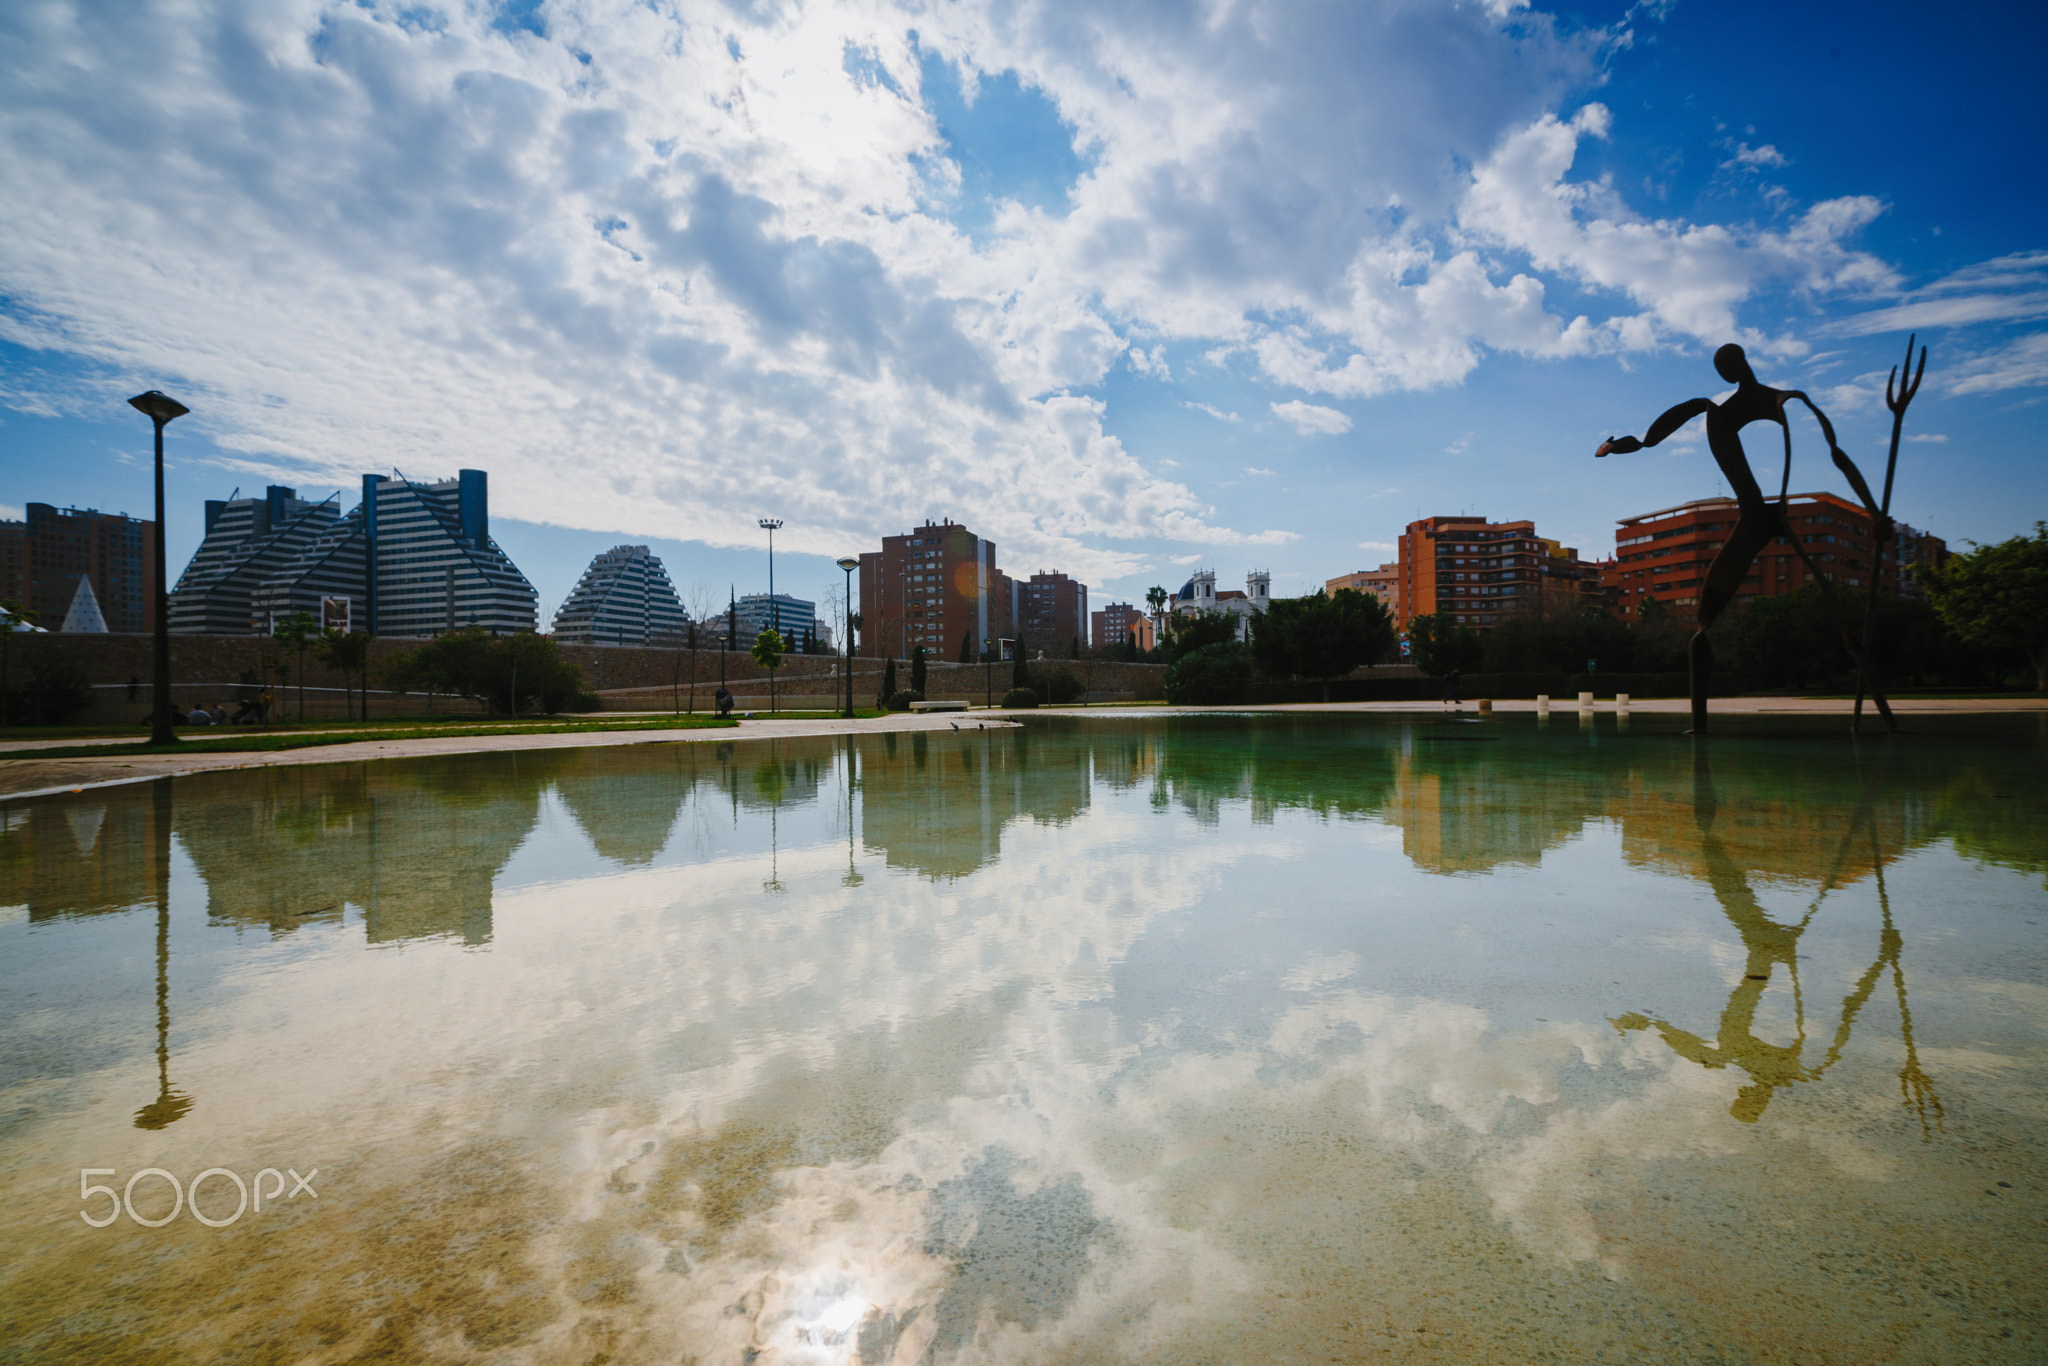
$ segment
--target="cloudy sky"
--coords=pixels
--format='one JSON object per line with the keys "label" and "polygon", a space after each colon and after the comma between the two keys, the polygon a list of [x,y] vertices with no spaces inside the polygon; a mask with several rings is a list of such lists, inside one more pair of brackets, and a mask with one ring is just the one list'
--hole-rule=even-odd
{"label": "cloudy sky", "polygon": [[[281,481],[352,504],[362,472],[491,472],[495,532],[553,609],[591,554],[623,539],[654,544],[681,585],[763,587],[761,516],[782,516],[776,585],[812,597],[837,578],[831,558],[948,514],[994,540],[1009,572],[1059,567],[1118,597],[1213,566],[1228,584],[1259,565],[1288,593],[1382,559],[1407,520],[1443,512],[1526,518],[1590,554],[1612,553],[1614,519],[1722,490],[1700,440],[1594,463],[1592,448],[1684,398],[1717,392],[1711,349],[1740,339],[1767,382],[1813,391],[1866,471],[1884,464],[1884,378],[1916,328],[1932,354],[1901,459],[1895,512],[1954,541],[2013,536],[2048,514],[2041,399],[2048,393],[2048,255],[2037,55],[2048,48],[2048,9],[1993,4],[1958,22],[1901,4],[1830,5],[1335,3],[716,3],[712,0],[100,0],[14,0],[0,20],[0,516],[31,500],[147,512],[148,427],[121,399],[160,386],[195,410],[170,430],[173,573],[198,543],[201,500]],[[1843,490],[1810,428],[1799,430],[1792,486]]]}

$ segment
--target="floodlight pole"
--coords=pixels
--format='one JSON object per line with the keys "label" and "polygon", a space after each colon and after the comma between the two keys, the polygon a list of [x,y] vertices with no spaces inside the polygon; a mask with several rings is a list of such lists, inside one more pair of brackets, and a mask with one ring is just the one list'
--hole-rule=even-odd
{"label": "floodlight pole", "polygon": [[849,556],[835,562],[845,572],[845,597],[843,603],[844,616],[845,682],[846,693],[844,719],[853,719],[855,714],[853,689],[851,617],[851,574],[859,563],[857,558]]}
{"label": "floodlight pole", "polygon": [[155,481],[155,522],[154,566],[156,582],[151,745],[168,745],[178,740],[172,726],[168,613],[168,590],[165,545],[165,507],[163,433],[166,423],[190,412],[185,405],[155,389],[129,399],[130,405],[151,418],[154,429]]}

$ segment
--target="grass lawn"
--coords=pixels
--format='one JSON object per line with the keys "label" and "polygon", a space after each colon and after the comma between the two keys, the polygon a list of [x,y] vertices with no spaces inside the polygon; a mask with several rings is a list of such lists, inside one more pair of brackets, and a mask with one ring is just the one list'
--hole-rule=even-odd
{"label": "grass lawn", "polygon": [[[16,750],[0,751],[0,759],[35,759],[52,760],[114,755],[266,752],[367,741],[398,740],[445,736],[617,732],[710,728],[736,728],[738,723],[699,714],[615,722],[559,718],[542,722],[456,723],[437,722],[380,726],[359,722],[290,730],[229,728],[217,733],[194,727],[176,745],[164,747],[134,743],[71,746],[62,749]],[[58,730],[58,736],[71,737],[79,732]]]}

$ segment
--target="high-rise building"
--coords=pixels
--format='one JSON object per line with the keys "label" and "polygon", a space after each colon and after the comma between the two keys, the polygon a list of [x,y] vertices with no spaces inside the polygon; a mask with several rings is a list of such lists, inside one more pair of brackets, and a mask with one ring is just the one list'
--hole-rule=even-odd
{"label": "high-rise building", "polygon": [[1089,640],[1088,588],[1060,571],[1040,571],[1025,582],[1013,582],[1022,639],[1029,653],[1043,652],[1056,657],[1065,655],[1075,644],[1086,645]]}
{"label": "high-rise building", "polygon": [[483,471],[462,470],[456,478],[429,484],[377,475],[364,475],[362,503],[314,539],[294,560],[262,582],[252,596],[252,613],[261,624],[301,611],[328,622],[345,613],[351,628],[385,636],[429,636],[470,626],[501,633],[536,629],[537,597],[529,582],[489,536],[487,477]]}
{"label": "high-rise building", "polygon": [[179,634],[239,635],[268,633],[268,620],[257,617],[253,598],[263,582],[299,558],[339,517],[336,498],[313,502],[300,499],[292,487],[271,485],[262,498],[235,497],[205,502],[205,532],[200,546],[173,589],[170,599],[170,631]]}
{"label": "high-rise building", "polygon": [[815,603],[782,593],[745,595],[738,598],[736,611],[738,638],[731,648],[749,650],[761,631],[775,627],[785,640],[785,652],[801,651],[816,619]]}
{"label": "high-rise building", "polygon": [[940,659],[958,659],[963,649],[978,658],[984,641],[1017,637],[1018,631],[1011,580],[996,567],[996,546],[958,523],[924,523],[907,534],[884,538],[882,551],[861,554],[859,655],[907,657],[918,645]]}
{"label": "high-rise building", "polygon": [[1399,577],[1399,563],[1382,563],[1376,570],[1361,570],[1327,580],[1324,591],[1333,595],[1341,589],[1350,589],[1376,597],[1391,614],[1395,606],[1396,584]]}
{"label": "high-rise building", "polygon": [[71,611],[81,577],[89,581],[109,632],[144,633],[154,630],[156,589],[154,566],[156,524],[124,515],[30,502],[21,521],[0,521],[0,597],[21,603],[45,630],[56,631]]}
{"label": "high-rise building", "polygon": [[620,545],[596,556],[554,618],[552,635],[564,643],[634,645],[679,640],[688,618],[660,559],[646,546]]}
{"label": "high-rise building", "polygon": [[[1616,559],[1603,567],[1603,581],[1618,598],[1617,611],[1626,617],[1637,617],[1644,599],[1654,597],[1687,616],[1696,605],[1704,576],[1740,513],[1734,499],[1717,496],[1623,519],[1618,523]],[[1947,556],[1943,540],[1901,523],[1880,564],[1874,555],[1869,514],[1858,504],[1825,492],[1794,495],[1788,500],[1787,517],[1818,574],[1846,587],[1865,588],[1875,573],[1881,587],[1910,595],[1920,590],[1911,568],[1914,564],[1939,565]],[[1789,538],[1779,536],[1764,547],[1738,587],[1736,603],[1788,593],[1814,581]]]}
{"label": "high-rise building", "polygon": [[1142,608],[1127,603],[1112,603],[1091,615],[1092,642],[1102,645],[1120,644],[1134,640],[1140,650],[1149,652],[1156,644],[1155,624]]}
{"label": "high-rise building", "polygon": [[1492,523],[1475,516],[1439,517],[1410,523],[1398,541],[1394,611],[1395,624],[1402,629],[1417,615],[1437,614],[1482,632],[1515,613],[1600,604],[1604,599],[1597,566],[1555,540],[1538,536],[1531,520]]}

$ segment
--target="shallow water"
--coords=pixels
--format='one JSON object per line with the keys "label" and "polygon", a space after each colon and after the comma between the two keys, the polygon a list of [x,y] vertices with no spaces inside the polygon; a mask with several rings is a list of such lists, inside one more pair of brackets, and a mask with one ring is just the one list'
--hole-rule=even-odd
{"label": "shallow water", "polygon": [[2048,1099],[2048,791],[2042,718],[1915,718],[1911,734],[1853,744],[1834,722],[1746,720],[1697,745],[1667,717],[1475,721],[1311,717],[1037,721],[1021,730],[581,750],[249,771],[0,805],[0,1349],[4,1360],[629,1362],[2038,1361],[2048,1356]]}

